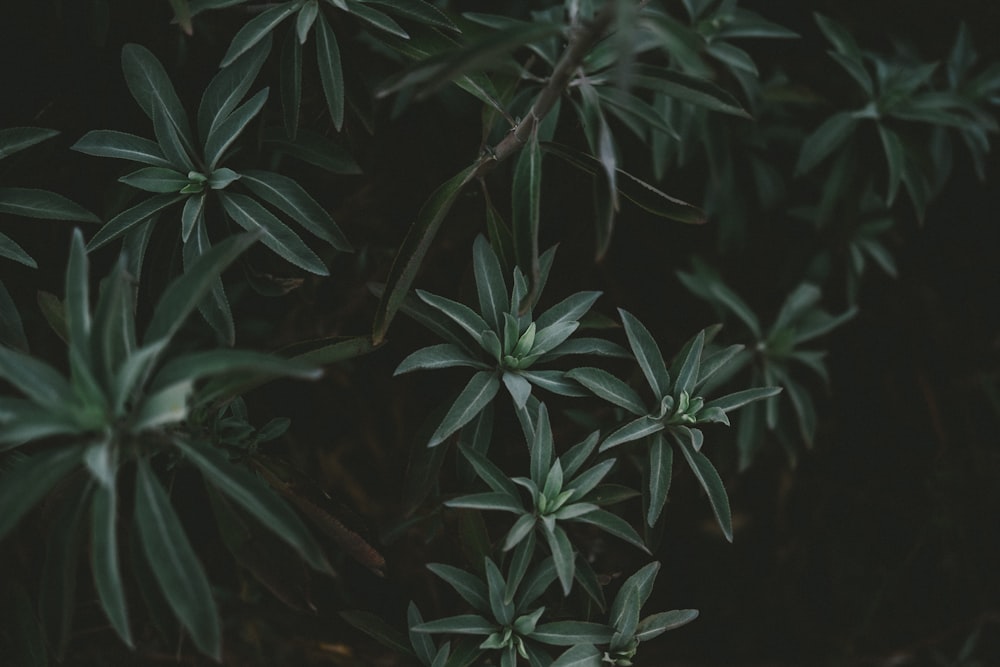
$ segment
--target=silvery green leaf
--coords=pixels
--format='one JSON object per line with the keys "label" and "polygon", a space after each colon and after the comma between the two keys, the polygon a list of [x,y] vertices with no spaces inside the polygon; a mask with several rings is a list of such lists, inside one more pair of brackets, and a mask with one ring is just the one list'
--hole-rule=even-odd
{"label": "silvery green leaf", "polygon": [[711,505],[721,529],[728,541],[732,542],[733,538],[731,512],[727,494],[720,476],[707,457],[683,439],[677,440],[683,454],[696,478],[707,493]]}
{"label": "silvery green leaf", "polygon": [[579,644],[607,644],[611,640],[614,630],[604,624],[581,621],[557,621],[544,624],[537,627],[531,637],[538,641],[549,645],[564,646],[573,646]]}
{"label": "silvery green leaf", "polygon": [[518,496],[517,488],[508,476],[490,460],[481,453],[464,445],[460,445],[459,449],[476,471],[480,478],[495,491],[514,497]]}
{"label": "silvery green leaf", "polygon": [[696,610],[674,610],[654,614],[642,619],[638,624],[635,635],[636,639],[640,641],[647,641],[656,637],[664,632],[678,628],[696,619],[700,613]]}
{"label": "silvery green leaf", "polygon": [[519,517],[505,536],[502,548],[503,551],[508,551],[517,546],[534,531],[537,519],[534,514],[527,513]]}
{"label": "silvery green leaf", "polygon": [[454,588],[459,595],[475,609],[484,613],[489,613],[490,609],[487,586],[477,577],[456,567],[438,563],[428,563],[427,568]]}
{"label": "silvery green leaf", "polygon": [[306,245],[298,235],[255,200],[244,195],[220,192],[223,208],[231,219],[246,230],[258,233],[260,241],[277,254],[289,262],[311,273],[318,275],[329,275],[329,271],[318,256]]}
{"label": "silvery green leaf", "polygon": [[246,102],[236,108],[221,122],[217,124],[209,134],[205,142],[204,157],[209,169],[215,170],[224,153],[235,141],[253,119],[261,110],[269,95],[269,88],[263,88]]}
{"label": "silvery green leaf", "polygon": [[558,395],[572,397],[583,397],[589,394],[576,383],[566,377],[566,372],[554,370],[520,370],[519,375],[536,386]]}
{"label": "silvery green leaf", "polygon": [[586,291],[574,294],[548,309],[536,318],[537,325],[540,330],[553,325],[563,323],[576,322],[587,313],[603,292],[597,291]]}
{"label": "silvery green leaf", "polygon": [[536,333],[530,352],[532,356],[537,357],[554,350],[571,336],[579,326],[579,322],[561,322],[549,325],[543,328],[539,327]]}
{"label": "silvery green leaf", "polygon": [[574,478],[566,486],[574,491],[571,500],[578,501],[583,498],[601,482],[614,466],[617,460],[613,459],[607,459],[582,472]]}
{"label": "silvery green leaf", "polygon": [[512,603],[504,600],[506,585],[502,574],[494,562],[490,558],[485,558],[485,566],[490,606],[494,618],[503,626],[509,626],[514,620],[514,607]]}
{"label": "silvery green leaf", "polygon": [[227,67],[235,61],[241,55],[252,48],[271,33],[275,27],[297,10],[299,4],[292,0],[269,8],[250,20],[237,32],[220,64],[221,67]]}
{"label": "silvery green leaf", "polygon": [[431,437],[428,446],[436,446],[471,420],[495,397],[500,385],[500,381],[495,371],[484,370],[476,373],[463,389]]}
{"label": "silvery green leaf", "polygon": [[619,311],[631,349],[654,394],[657,401],[670,392],[670,378],[660,350],[652,336],[643,324],[635,316],[620,308]]}
{"label": "silvery green leaf", "polygon": [[694,389],[699,374],[701,354],[704,348],[705,335],[704,331],[700,331],[689,345],[687,353],[683,361],[677,374],[673,391],[675,396],[683,392],[691,393]]}
{"label": "silvery green leaf", "polygon": [[473,249],[473,265],[480,309],[485,320],[493,331],[501,331],[505,313],[509,310],[510,306],[506,284],[498,258],[486,238],[479,234],[474,242]]}
{"label": "silvery green leaf", "polygon": [[109,130],[95,130],[87,133],[74,144],[70,149],[94,156],[118,158],[146,164],[158,167],[172,167],[172,163],[168,161],[157,143],[148,139],[127,133]]}
{"label": "silvery green leaf", "polygon": [[480,333],[491,328],[482,317],[470,308],[458,302],[420,290],[416,290],[418,297],[426,303],[447,316],[466,331],[474,340],[479,340]]}
{"label": "silvery green leaf", "polygon": [[619,516],[602,509],[598,509],[575,519],[575,521],[586,523],[597,526],[606,532],[619,538],[635,546],[648,554],[650,552],[639,535],[631,525]]}
{"label": "silvery green leaf", "polygon": [[394,376],[417,370],[429,370],[459,366],[470,367],[482,370],[489,370],[488,365],[469,355],[462,349],[450,343],[444,343],[426,347],[416,351],[407,356],[394,371]]}
{"label": "silvery green leaf", "polygon": [[552,555],[552,561],[564,595],[568,596],[571,589],[574,576],[574,564],[575,556],[569,538],[563,529],[557,526],[543,532]]}
{"label": "silvery green leaf", "polygon": [[531,393],[531,385],[528,380],[523,377],[518,373],[514,373],[509,371],[504,371],[501,377],[503,382],[510,394],[517,408],[524,408]]}
{"label": "silvery green leaf", "polygon": [[503,511],[518,514],[523,514],[525,510],[520,500],[505,493],[493,492],[484,492],[473,494],[467,494],[444,502],[447,507]]}
{"label": "silvery green leaf", "polygon": [[229,65],[220,70],[213,78],[204,91],[199,106],[197,116],[198,131],[202,141],[206,141],[232,112],[247,93],[258,74],[271,49],[272,41],[270,34],[266,35]]}
{"label": "silvery green leaf", "polygon": [[628,423],[611,433],[602,443],[599,449],[602,452],[613,447],[642,438],[662,430],[666,427],[661,421],[654,419],[647,415],[638,418]]}
{"label": "silvery green leaf", "polygon": [[552,662],[550,667],[602,667],[603,663],[602,658],[602,653],[596,648],[589,644],[577,644],[563,653]]}
{"label": "silvery green leaf", "polygon": [[627,410],[636,415],[644,415],[648,412],[639,395],[625,383],[610,373],[602,369],[590,367],[582,367],[572,369],[566,373],[566,377],[579,383],[599,397]]}
{"label": "silvery green leaf", "polygon": [[472,614],[464,614],[426,622],[411,628],[413,632],[434,633],[467,634],[488,636],[497,630],[498,626],[494,623],[481,616]]}

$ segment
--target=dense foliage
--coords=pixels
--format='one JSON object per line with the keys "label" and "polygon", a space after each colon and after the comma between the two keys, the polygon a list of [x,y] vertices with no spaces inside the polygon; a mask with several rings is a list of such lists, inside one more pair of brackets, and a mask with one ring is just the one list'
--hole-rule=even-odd
{"label": "dense foliage", "polygon": [[[20,8],[5,27],[21,64],[3,63],[0,151],[0,563],[5,573],[0,652],[18,664],[390,664],[585,667],[668,664],[674,654],[735,663],[757,657],[847,664],[872,651],[955,665],[983,665],[996,646],[998,580],[975,532],[1000,502],[990,476],[1000,474],[997,332],[996,224],[985,215],[1000,92],[1000,53],[980,54],[976,24],[937,26],[931,43],[884,39],[843,10],[718,0],[559,0],[486,4],[422,0],[177,0],[140,4],[97,0]],[[968,287],[979,330],[950,319],[933,322],[949,339],[941,380],[915,371],[929,424],[900,408],[888,418],[936,438],[935,468],[916,466],[908,520],[928,527],[882,538],[910,545],[902,562],[943,560],[922,570],[960,583],[940,614],[955,616],[939,636],[917,641],[942,616],[928,611],[913,627],[874,624],[897,585],[888,575],[872,595],[858,534],[830,548],[803,592],[772,600],[766,585],[708,595],[717,582],[744,582],[768,549],[808,570],[811,547],[850,533],[828,504],[867,506],[867,497],[842,499],[841,477],[871,468],[873,487],[912,471],[880,462],[931,455],[853,449],[841,440],[883,438],[877,406],[892,368],[850,372],[877,357],[879,318],[923,311],[878,309],[924,290],[941,299]],[[745,638],[770,619],[794,619],[813,589],[838,614],[856,601],[832,589],[857,592],[864,620],[850,627],[802,631],[780,648],[747,645]],[[947,289],[920,283],[912,248],[946,238],[950,224],[978,251],[969,281]],[[767,513],[821,535],[808,544],[785,525],[786,543],[752,525]],[[828,493],[795,518],[788,489]],[[839,458],[846,473],[825,473],[817,462]],[[758,552],[735,550],[743,537],[764,542]],[[956,200],[968,201],[968,222],[954,221]]]}

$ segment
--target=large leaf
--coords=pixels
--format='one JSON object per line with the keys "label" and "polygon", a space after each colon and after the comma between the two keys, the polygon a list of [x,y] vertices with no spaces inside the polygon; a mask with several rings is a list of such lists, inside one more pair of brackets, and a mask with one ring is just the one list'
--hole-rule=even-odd
{"label": "large leaf", "polygon": [[290,178],[273,172],[254,170],[241,171],[240,183],[256,195],[281,210],[313,234],[329,243],[335,248],[344,252],[349,252],[353,250],[349,242],[327,211],[322,207],[296,182]]}
{"label": "large leaf", "polygon": [[153,473],[147,460],[140,457],[137,464],[135,499],[135,514],[136,528],[141,538],[142,547],[157,582],[170,607],[180,622],[188,631],[198,649],[220,662],[222,653],[220,621],[205,572],[191,546],[163,488]]}
{"label": "large leaf", "polygon": [[59,134],[57,130],[31,127],[14,127],[0,129],[0,160]]}
{"label": "large leaf", "polygon": [[114,629],[128,646],[133,646],[128,620],[128,612],[119,562],[117,532],[117,497],[115,484],[98,484],[95,492],[92,507],[93,531],[91,541],[91,553],[92,567],[95,584],[101,604]]}
{"label": "large leaf", "polygon": [[428,446],[434,446],[439,444],[475,417],[494,397],[499,389],[500,381],[495,371],[489,370],[476,372],[455,400],[444,418],[431,437]]}
{"label": "large leaf", "polygon": [[270,51],[272,39],[268,35],[215,76],[206,88],[202,96],[197,115],[198,127],[200,137],[204,142],[219,127],[245,96],[260,70]]}
{"label": "large leaf", "polygon": [[4,508],[0,515],[0,540],[4,539],[26,513],[30,510],[62,479],[81,463],[84,450],[84,446],[73,446],[47,449],[17,462],[0,478],[0,507]]}
{"label": "large leaf", "polygon": [[95,215],[74,202],[59,194],[45,190],[26,188],[0,188],[0,212],[18,216],[50,220],[62,220],[95,223],[101,222]]}
{"label": "large leaf", "polygon": [[377,310],[373,326],[372,339],[375,344],[381,343],[387,333],[389,325],[400,307],[432,242],[440,226],[465,184],[471,179],[477,165],[473,164],[455,176],[437,189],[423,206],[403,241],[392,264],[384,291]]}
{"label": "large leaf", "polygon": [[117,158],[159,167],[172,167],[172,163],[167,160],[158,144],[148,139],[127,133],[110,130],[95,130],[87,133],[74,144],[71,149],[93,156]]}
{"label": "large leaf", "polygon": [[287,261],[305,270],[318,275],[329,275],[329,271],[318,256],[305,244],[297,234],[254,199],[244,195],[221,192],[220,197],[224,208],[229,217],[246,230],[258,233],[262,243]]}
{"label": "large leaf", "polygon": [[196,259],[179,278],[175,279],[167,288],[157,305],[143,341],[145,346],[156,342],[169,340],[180,327],[186,318],[197,306],[223,270],[256,240],[256,236],[251,234],[242,234],[225,240],[210,249]]}
{"label": "large leaf", "polygon": [[244,469],[233,465],[214,449],[199,443],[190,443],[178,438],[174,443],[183,453],[202,473],[206,480],[244,508],[256,519],[295,549],[299,554],[317,570],[328,573],[333,573],[322,549],[296,514],[264,484]]}
{"label": "large leaf", "polygon": [[126,44],[122,50],[122,66],[128,88],[136,101],[150,120],[156,121],[156,113],[161,114],[167,124],[175,131],[188,155],[196,154],[194,142],[185,111],[168,76],[157,58],[146,48],[137,44]]}
{"label": "large leaf", "polygon": [[345,89],[343,73],[339,48],[335,33],[324,17],[320,16],[317,22],[317,57],[322,87],[329,111],[335,127],[339,132],[342,127],[344,119]]}

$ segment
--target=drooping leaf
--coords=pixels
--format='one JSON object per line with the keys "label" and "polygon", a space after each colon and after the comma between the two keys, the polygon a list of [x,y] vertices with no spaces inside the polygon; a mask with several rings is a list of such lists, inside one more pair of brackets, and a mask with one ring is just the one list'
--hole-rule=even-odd
{"label": "drooping leaf", "polygon": [[221,662],[222,639],[219,618],[206,575],[189,542],[164,490],[152,471],[146,458],[138,458],[135,498],[135,521],[143,549],[159,587],[176,617],[188,632],[199,650]]}
{"label": "drooping leaf", "polygon": [[617,429],[607,436],[600,446],[599,451],[605,451],[610,448],[648,436],[664,429],[665,425],[660,421],[648,415],[644,415],[628,423]]}
{"label": "drooping leaf", "polygon": [[390,324],[410,288],[418,270],[442,222],[464,186],[470,179],[476,168],[473,164],[439,187],[421,209],[403,241],[392,264],[384,291],[377,310],[373,326],[372,341],[377,344],[383,341]]}
{"label": "drooping leaf", "polygon": [[318,275],[329,275],[329,271],[318,256],[306,245],[296,233],[255,200],[243,195],[222,192],[220,195],[223,207],[229,217],[246,230],[257,233],[262,243],[287,261],[309,272]]}
{"label": "drooping leaf", "polygon": [[12,215],[40,219],[74,221],[92,223],[99,223],[100,219],[92,213],[79,205],[63,196],[56,193],[38,189],[5,187],[0,189],[0,213],[6,213]]}

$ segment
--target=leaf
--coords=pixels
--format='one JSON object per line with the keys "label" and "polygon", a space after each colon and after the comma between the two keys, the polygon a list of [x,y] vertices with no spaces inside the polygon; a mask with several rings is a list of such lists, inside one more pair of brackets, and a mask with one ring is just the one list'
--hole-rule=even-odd
{"label": "leaf", "polygon": [[171,609],[189,633],[199,650],[221,662],[221,634],[219,618],[206,575],[187,538],[164,490],[155,477],[146,459],[141,457],[137,461],[135,501],[135,521],[145,555],[149,562],[154,576]]}
{"label": "leaf", "polygon": [[201,444],[177,439],[175,444],[192,464],[202,472],[206,480],[242,507],[257,520],[288,544],[313,567],[320,572],[333,573],[322,549],[296,514],[265,485],[244,469],[233,465],[224,458],[214,449]]}
{"label": "leaf", "polygon": [[294,140],[287,139],[279,128],[272,128],[264,131],[263,136],[264,145],[335,174],[344,175],[354,175],[362,173],[361,169],[350,155],[341,145],[324,135],[304,129],[299,130]]}
{"label": "leaf", "polygon": [[538,626],[531,635],[532,639],[549,645],[564,646],[573,646],[579,644],[606,644],[610,642],[614,633],[613,629],[603,624],[599,623],[580,621],[555,621]]}
{"label": "leaf", "polygon": [[574,564],[575,556],[568,536],[562,528],[557,525],[552,529],[543,531],[547,543],[552,554],[553,564],[563,592],[563,596],[568,596],[571,589],[574,576]]}
{"label": "leaf", "polygon": [[374,320],[372,336],[373,343],[380,344],[384,339],[390,324],[410,288],[418,270],[440,226],[465,184],[471,179],[477,165],[473,164],[439,187],[421,209],[416,220],[408,231],[394,259]]}
{"label": "leaf", "polygon": [[55,415],[66,412],[75,403],[73,391],[66,379],[48,364],[19,351],[0,346],[0,377],[6,380],[15,388],[39,406],[45,408]]}
{"label": "leaf", "polygon": [[841,24],[815,12],[813,15],[818,26],[825,36],[831,43],[838,52],[858,62],[862,61],[862,54],[860,49],[855,40],[848,30]]}
{"label": "leaf", "polygon": [[[415,632],[410,629],[408,633],[408,637],[414,654],[425,667],[432,667],[436,649],[432,639],[425,634]],[[407,627],[411,628],[423,622],[423,619],[415,603],[411,601],[408,606],[407,611]]]}
{"label": "leaf", "polygon": [[277,254],[292,264],[317,275],[329,275],[329,271],[320,259],[301,239],[297,234],[256,201],[247,196],[222,192],[220,196],[224,209],[230,218],[246,230],[258,233],[260,241]]}
{"label": "leaf", "polygon": [[878,129],[886,157],[888,170],[888,178],[886,202],[890,207],[895,200],[902,178],[903,165],[905,160],[905,149],[901,139],[898,134],[883,124],[879,122]]}
{"label": "leaf", "polygon": [[239,136],[250,122],[261,110],[269,94],[269,88],[264,88],[243,104],[238,107],[213,129],[207,137],[204,156],[210,170],[215,170],[224,153]]}
{"label": "leaf", "polygon": [[485,564],[490,608],[494,618],[503,626],[510,626],[514,621],[514,607],[512,602],[503,600],[506,588],[504,577],[494,562],[486,557]]}
{"label": "leaf", "polygon": [[571,295],[542,313],[535,321],[539,331],[554,325],[578,321],[586,314],[601,295],[601,291],[583,291]]}
{"label": "leaf", "polygon": [[566,373],[567,378],[574,380],[593,392],[597,396],[627,410],[636,415],[644,415],[648,412],[639,395],[624,382],[603,369],[588,367],[578,367]]}
{"label": "leaf", "polygon": [[491,245],[484,236],[478,234],[473,245],[473,267],[480,311],[489,327],[494,331],[501,331],[503,323],[503,314],[509,310],[510,306],[506,283],[504,279],[499,260]]}
{"label": "leaf", "polygon": [[0,212],[18,216],[40,219],[75,221],[93,223],[101,222],[94,214],[72,201],[63,196],[56,193],[38,189],[9,187],[0,189]]}
{"label": "leaf", "polygon": [[710,110],[729,114],[744,118],[751,118],[734,97],[708,80],[661,67],[646,65],[635,65],[628,78],[632,85],[666,95],[674,99],[706,108]]}
{"label": "leaf", "polygon": [[428,563],[427,568],[454,588],[459,595],[475,609],[484,613],[488,613],[490,609],[487,586],[478,578],[471,574],[453,566],[437,563]]}
{"label": "leaf", "polygon": [[302,45],[298,40],[288,39],[281,51],[280,66],[280,92],[283,114],[283,122],[286,135],[289,139],[294,141],[297,135],[302,93]]}
{"label": "leaf", "polygon": [[391,18],[379,11],[373,9],[364,4],[351,0],[342,0],[346,6],[348,12],[367,23],[375,27],[402,38],[406,39],[409,37],[408,33]]}
{"label": "leaf", "polygon": [[538,371],[522,370],[517,373],[533,385],[558,395],[572,397],[583,397],[589,394],[576,383],[567,378],[564,371],[548,370]]}
{"label": "leaf", "polygon": [[285,176],[273,172],[254,170],[242,171],[240,183],[248,188],[252,193],[281,210],[309,231],[342,252],[349,252],[353,250],[350,243],[325,209],[321,206],[295,181]]}
{"label": "leaf", "polygon": [[52,448],[41,451],[31,456],[23,458],[10,467],[0,480],[0,507],[5,508],[0,514],[0,541],[18,524],[23,516],[29,511],[60,481],[82,462],[84,446],[76,446]]}
{"label": "leaf", "polygon": [[416,290],[417,296],[427,304],[446,316],[461,327],[473,339],[478,340],[483,332],[488,330],[489,326],[480,315],[467,306],[456,301],[420,290]]}
{"label": "leaf", "polygon": [[158,193],[177,193],[190,184],[189,179],[184,174],[171,168],[155,167],[146,167],[121,177],[117,180],[132,187],[149,192]]}
{"label": "leaf", "polygon": [[241,234],[224,240],[201,255],[188,266],[183,274],[168,285],[154,310],[151,321],[143,340],[143,345],[148,346],[157,342],[170,340],[183,323],[186,318],[197,306],[223,270],[256,240],[256,236],[251,234]]}
{"label": "leaf", "polygon": [[[228,346],[232,346],[235,341],[235,327],[231,310],[221,278],[217,276],[210,280],[207,293],[197,305],[199,311],[203,318],[212,328],[223,343]],[[189,270],[190,266],[200,257],[206,253],[211,247],[203,214],[200,220],[196,221],[194,231],[182,248],[182,257],[185,270]]]}
{"label": "leaf", "polygon": [[196,153],[190,129],[184,109],[168,76],[160,63],[152,53],[143,46],[136,44],[126,44],[122,50],[122,66],[128,88],[136,101],[149,119],[156,123],[156,115],[161,114],[164,121],[176,135],[187,154],[192,156]]}
{"label": "leaf", "polygon": [[274,28],[298,9],[299,5],[296,1],[292,0],[272,7],[264,11],[249,21],[237,32],[220,64],[221,67],[227,67],[243,54],[269,35]]}
{"label": "leaf", "polygon": [[308,35],[314,24],[319,12],[319,6],[317,0],[307,0],[298,11],[296,19],[296,33],[299,43],[304,45],[307,40]]}
{"label": "leaf", "polygon": [[[0,233],[0,257],[5,257],[12,260],[32,268],[37,268],[37,262],[18,244],[4,234]],[[20,323],[20,318],[18,314],[18,323]],[[9,305],[14,306],[11,300]]]}
{"label": "leaf", "polygon": [[301,379],[318,379],[323,374],[318,368],[294,359],[287,359],[276,355],[247,350],[214,349],[209,351],[191,352],[176,356],[162,366],[151,381],[149,389],[152,391],[181,382],[195,382],[206,377],[237,373],[248,373],[270,378],[285,377],[293,377]]}
{"label": "leaf", "polygon": [[91,252],[124,235],[138,225],[147,221],[164,209],[184,198],[184,195],[170,194],[160,194],[152,197],[120,213],[103,225],[87,244],[87,251]]}
{"label": "leaf", "polygon": [[531,383],[519,374],[506,371],[501,374],[502,381],[508,390],[513,400],[515,407],[520,408],[524,408],[528,399],[531,394]]}
{"label": "leaf", "polygon": [[538,283],[540,274],[538,239],[540,220],[540,203],[542,168],[542,155],[538,139],[536,126],[529,137],[527,146],[523,149],[518,157],[514,172],[512,188],[512,225],[516,262],[527,274],[529,281],[528,290],[520,304],[514,304],[520,311],[524,311],[535,303],[540,290]]}
{"label": "leaf", "polygon": [[649,453],[649,495],[646,521],[648,526],[653,526],[661,514],[667,499],[672,480],[673,450],[660,432],[652,437]]}
{"label": "leaf", "polygon": [[345,89],[340,52],[335,33],[322,15],[318,20],[317,37],[317,57],[322,87],[329,111],[335,127],[338,132],[342,129],[344,117]]}
{"label": "leaf", "polygon": [[428,446],[432,447],[439,444],[473,418],[493,399],[499,389],[500,382],[495,371],[489,370],[476,372],[455,400],[444,418],[431,437]]}
{"label": "leaf", "polygon": [[173,167],[172,163],[167,160],[159,146],[153,141],[127,133],[109,130],[95,130],[87,133],[74,144],[70,149],[93,156],[117,158],[159,167]]}
{"label": "leaf", "polygon": [[60,131],[49,129],[30,127],[13,127],[0,129],[0,160],[36,144],[58,135]]}
{"label": "leaf", "polygon": [[660,350],[654,339],[646,327],[633,315],[623,309],[618,309],[631,349],[654,394],[655,400],[659,401],[670,392],[670,378]]}
{"label": "leaf", "polygon": [[665,632],[682,626],[696,619],[700,613],[696,610],[674,610],[654,614],[642,619],[637,626],[635,638],[641,642],[648,641]]}
{"label": "leaf", "polygon": [[835,51],[828,51],[829,55],[846,71],[863,90],[867,97],[871,98],[875,96],[874,84],[871,76],[865,68],[862,60],[858,57],[848,56]]}
{"label": "leaf", "polygon": [[133,644],[128,621],[128,613],[119,562],[116,521],[117,517],[117,505],[116,488],[112,478],[111,484],[98,484],[92,503],[93,531],[91,541],[91,558],[94,581],[102,607],[115,630],[124,642],[131,648]]}
{"label": "leaf", "polygon": [[569,649],[556,658],[549,667],[602,667],[602,653],[592,645],[584,644],[578,644]]}
{"label": "leaf", "polygon": [[600,445],[599,451],[603,452],[613,447],[642,438],[662,430],[665,428],[665,424],[647,414],[634,420],[613,431]]}
{"label": "leaf", "polygon": [[388,624],[378,616],[370,612],[358,610],[339,611],[339,616],[356,629],[363,632],[394,652],[406,655],[413,655],[406,636]]}
{"label": "leaf", "polygon": [[635,546],[648,554],[650,552],[639,535],[631,525],[619,516],[605,510],[597,509],[572,520],[593,525]]}
{"label": "leaf", "polygon": [[851,112],[839,112],[829,117],[811,134],[803,141],[796,167],[796,174],[803,174],[811,170],[843,144],[853,133],[859,121],[857,117]]}
{"label": "leaf", "polygon": [[423,348],[412,353],[405,358],[394,371],[394,376],[417,370],[430,370],[460,366],[476,368],[482,370],[488,370],[490,366],[469,355],[459,347],[449,343],[444,343]]}
{"label": "leaf", "polygon": [[271,49],[272,40],[269,34],[229,65],[218,72],[205,89],[198,108],[197,118],[199,135],[204,142],[218,129],[247,93],[258,74]]}
{"label": "leaf", "polygon": [[411,628],[413,632],[434,633],[442,633],[484,635],[488,635],[497,630],[498,626],[479,615],[466,614],[453,616],[423,623]]}
{"label": "leaf", "polygon": [[445,13],[430,3],[423,0],[366,0],[366,4],[378,5],[395,14],[424,24],[456,32],[461,32],[458,28]]}
{"label": "leaf", "polygon": [[617,629],[621,628],[622,621],[628,612],[627,607],[633,604],[637,610],[645,605],[651,595],[656,578],[660,569],[660,564],[657,560],[644,566],[628,578],[622,585],[612,605],[609,615],[609,619],[612,626]]}
{"label": "leaf", "polygon": [[38,613],[48,642],[56,660],[64,659],[67,645],[71,636],[76,600],[77,578],[81,544],[84,536],[85,516],[90,507],[90,497],[94,486],[89,478],[86,483],[74,484],[52,509],[52,516],[47,521],[47,528],[50,532],[46,541],[44,559],[42,564],[41,581],[37,597]]}
{"label": "leaf", "polygon": [[763,387],[759,388],[754,388],[738,391],[710,401],[706,403],[702,409],[704,411],[713,408],[719,408],[726,412],[737,409],[755,401],[771,397],[776,395],[782,391],[781,387]]}
{"label": "leaf", "polygon": [[[0,345],[8,346],[25,352],[29,349],[21,318],[14,302],[2,281],[0,281]],[[0,234],[0,255],[3,255],[3,236]]]}
{"label": "leaf", "polygon": [[459,448],[464,457],[468,460],[482,480],[496,492],[506,494],[512,497],[518,497],[517,488],[507,475],[482,453],[461,443]]}
{"label": "leaf", "polygon": [[458,508],[503,511],[518,514],[524,513],[524,508],[517,496],[513,497],[505,493],[491,492],[482,492],[484,493],[468,494],[449,500],[444,503],[448,507]]}
{"label": "leaf", "polygon": [[729,542],[733,541],[731,513],[727,494],[719,474],[706,456],[684,440],[678,438],[677,442],[683,454],[696,478],[706,492],[717,520],[726,538]]}
{"label": "leaf", "polygon": [[683,392],[690,394],[693,390],[699,375],[701,355],[704,347],[705,337],[705,333],[702,329],[692,341],[682,364],[676,378],[673,391],[675,395],[679,395]]}

